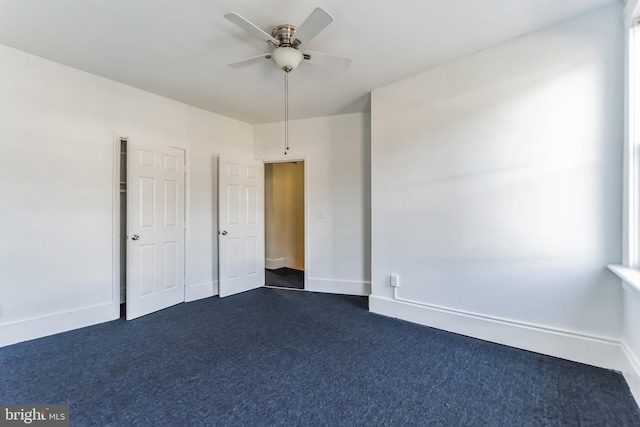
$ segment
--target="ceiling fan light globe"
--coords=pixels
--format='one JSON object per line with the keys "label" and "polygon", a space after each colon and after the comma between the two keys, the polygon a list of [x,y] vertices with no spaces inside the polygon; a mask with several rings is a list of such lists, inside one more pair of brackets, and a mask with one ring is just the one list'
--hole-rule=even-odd
{"label": "ceiling fan light globe", "polygon": [[297,49],[290,47],[277,47],[271,54],[271,58],[278,66],[280,68],[288,72],[296,68],[302,61],[304,57],[302,53]]}

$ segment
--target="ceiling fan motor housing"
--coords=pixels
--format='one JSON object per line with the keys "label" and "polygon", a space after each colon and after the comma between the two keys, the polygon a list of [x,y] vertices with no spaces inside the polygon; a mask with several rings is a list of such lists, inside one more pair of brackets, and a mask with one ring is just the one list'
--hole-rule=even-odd
{"label": "ceiling fan motor housing", "polygon": [[279,25],[274,28],[271,35],[279,41],[279,47],[297,47],[292,42],[291,37],[295,32],[297,28],[296,26],[289,24],[282,24],[284,25]]}

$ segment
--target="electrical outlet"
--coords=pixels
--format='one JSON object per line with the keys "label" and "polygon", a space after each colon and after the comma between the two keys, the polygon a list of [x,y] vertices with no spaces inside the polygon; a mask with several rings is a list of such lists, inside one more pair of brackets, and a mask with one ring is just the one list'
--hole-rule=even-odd
{"label": "electrical outlet", "polygon": [[399,276],[397,275],[391,275],[390,278],[390,286],[393,287],[399,287]]}

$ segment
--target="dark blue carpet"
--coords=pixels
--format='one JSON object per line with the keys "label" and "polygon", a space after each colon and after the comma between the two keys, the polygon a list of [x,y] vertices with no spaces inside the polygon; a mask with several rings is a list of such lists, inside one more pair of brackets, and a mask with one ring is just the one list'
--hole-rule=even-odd
{"label": "dark blue carpet", "polygon": [[294,289],[304,289],[304,271],[287,268],[280,268],[275,270],[265,269],[265,285],[269,286]]}
{"label": "dark blue carpet", "polygon": [[621,374],[465,337],[368,313],[366,298],[288,291],[263,288],[225,299],[211,298],[171,308],[130,322],[115,321],[0,349],[0,403],[67,403],[71,405],[71,426],[186,426],[351,425],[528,426],[640,426],[640,413]]}

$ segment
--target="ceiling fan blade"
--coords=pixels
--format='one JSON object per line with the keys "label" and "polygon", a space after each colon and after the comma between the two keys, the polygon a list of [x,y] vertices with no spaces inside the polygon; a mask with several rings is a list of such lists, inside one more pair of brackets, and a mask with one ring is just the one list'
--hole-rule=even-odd
{"label": "ceiling fan blade", "polygon": [[279,44],[278,40],[273,37],[240,15],[236,13],[231,13],[223,15],[225,18],[257,37],[266,42],[275,45],[273,46],[278,46]]}
{"label": "ceiling fan blade", "polygon": [[294,33],[292,37],[293,40],[292,44],[297,47],[305,43],[307,43],[312,39],[333,21],[333,17],[323,9],[318,6],[307,18]]}
{"label": "ceiling fan blade", "polygon": [[228,63],[229,67],[234,68],[239,68],[256,63],[257,63],[264,60],[265,59],[270,59],[272,55],[268,53],[260,55],[242,60],[229,64]]}
{"label": "ceiling fan blade", "polygon": [[350,59],[335,56],[319,52],[311,51],[304,51],[305,59],[306,59],[308,55],[309,59],[304,62],[314,65],[325,66],[330,67],[336,70],[342,71],[346,71],[350,67],[351,61]]}

